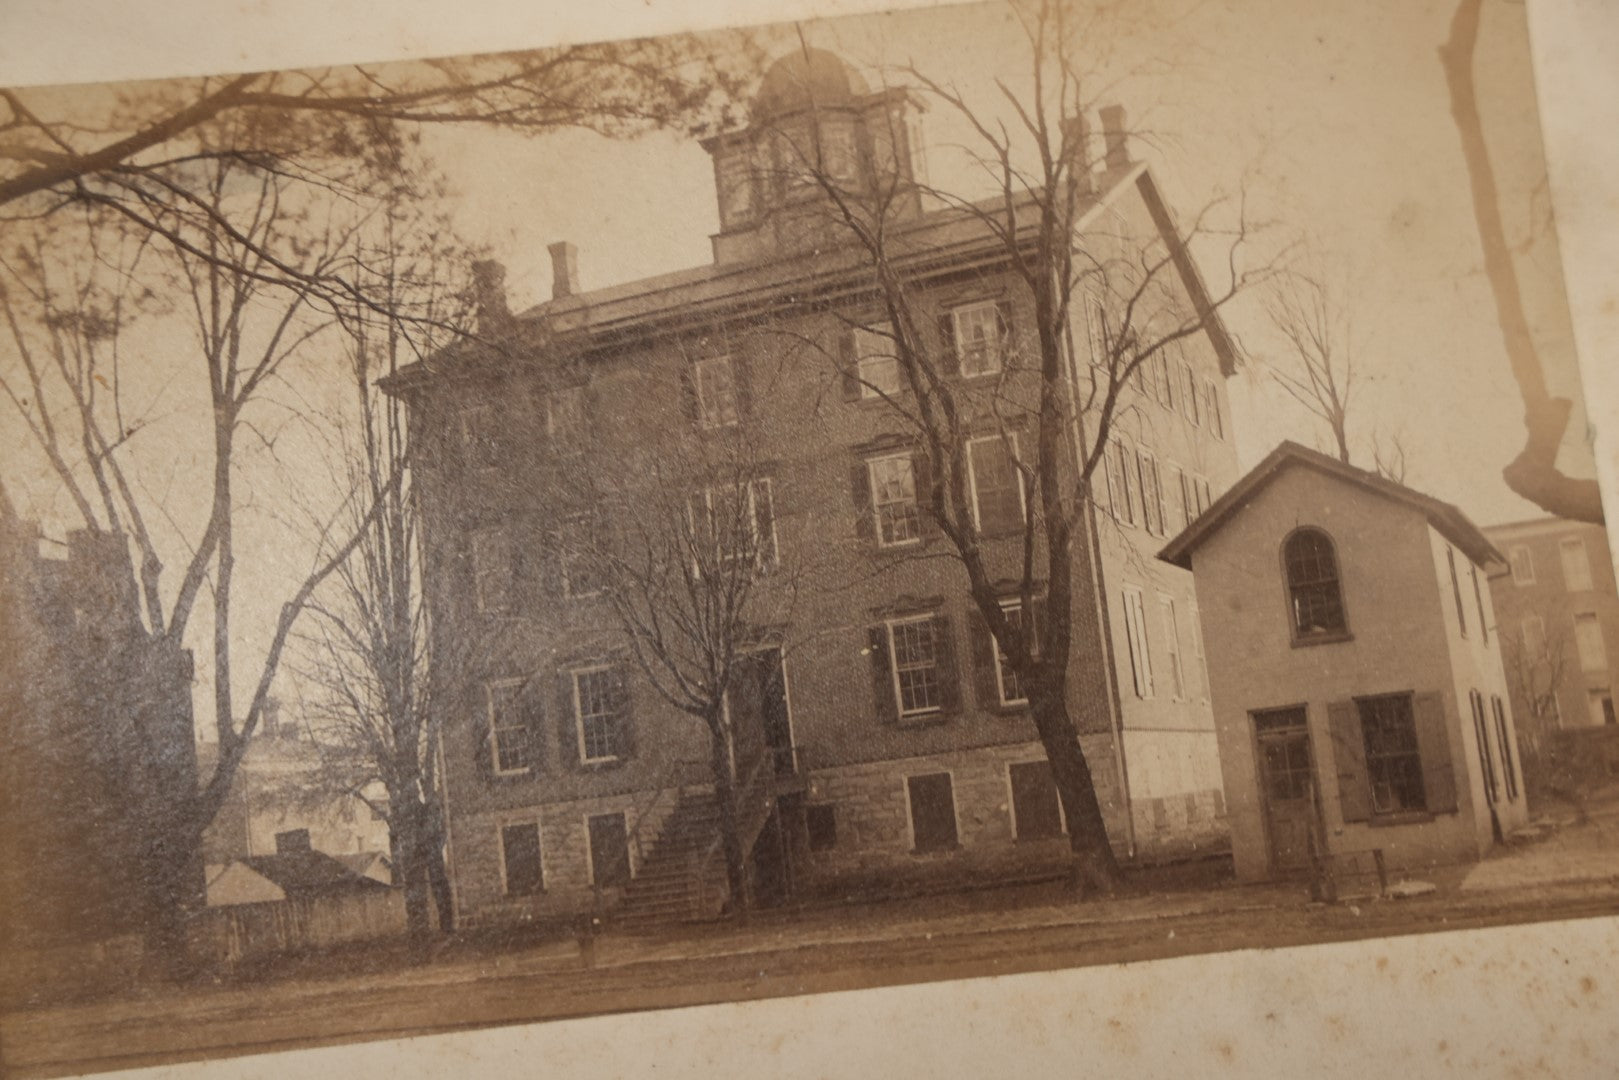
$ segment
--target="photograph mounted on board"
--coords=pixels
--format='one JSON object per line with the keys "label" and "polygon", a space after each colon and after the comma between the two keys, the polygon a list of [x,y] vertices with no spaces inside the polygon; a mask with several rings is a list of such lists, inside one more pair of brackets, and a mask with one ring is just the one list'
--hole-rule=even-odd
{"label": "photograph mounted on board", "polygon": [[1013,0],[461,58],[0,91],[0,630],[6,667],[0,685],[0,1064],[36,1076],[545,1019],[1619,912],[1618,603],[1545,174],[1523,6],[1468,0],[1329,15],[1286,5]]}

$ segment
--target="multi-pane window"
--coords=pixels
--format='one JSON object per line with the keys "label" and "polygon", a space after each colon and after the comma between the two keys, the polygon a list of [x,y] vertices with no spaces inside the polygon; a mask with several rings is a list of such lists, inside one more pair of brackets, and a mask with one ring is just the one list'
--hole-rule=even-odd
{"label": "multi-pane window", "polygon": [[1003,365],[1005,345],[1002,316],[997,302],[985,301],[954,308],[950,313],[952,333],[961,373],[969,377],[996,373]]}
{"label": "multi-pane window", "polygon": [[1294,637],[1299,640],[1345,632],[1346,626],[1337,562],[1331,540],[1319,529],[1305,528],[1292,534],[1283,546]]}
{"label": "multi-pane window", "polygon": [[1518,586],[1534,584],[1535,578],[1533,561],[1530,549],[1525,546],[1516,546],[1511,549],[1509,557],[1513,581]]}
{"label": "multi-pane window", "polygon": [[734,363],[731,357],[723,356],[699,360],[693,366],[692,373],[693,391],[695,395],[698,425],[704,428],[718,428],[736,424],[738,417],[738,402]]}
{"label": "multi-pane window", "polygon": [[1125,586],[1122,591],[1128,649],[1131,666],[1133,688],[1137,697],[1145,699],[1153,696],[1153,682],[1150,652],[1148,641],[1143,595],[1139,587]]}
{"label": "multi-pane window", "polygon": [[624,751],[622,730],[622,705],[617,685],[617,676],[611,667],[601,666],[572,672],[573,693],[576,727],[581,763],[591,763],[617,760]]}
{"label": "multi-pane window", "polygon": [[1173,597],[1160,593],[1160,603],[1165,636],[1173,696],[1177,701],[1186,697],[1186,683],[1181,648],[1177,609]]}
{"label": "multi-pane window", "polygon": [[1161,476],[1156,458],[1145,449],[1138,449],[1137,462],[1139,469],[1143,524],[1150,534],[1163,535],[1165,531],[1165,512]]}
{"label": "multi-pane window", "polygon": [[988,533],[1002,532],[1019,526],[1024,520],[1024,496],[1021,473],[1016,462],[1016,438],[997,435],[968,440],[967,452],[974,521],[980,531]]}
{"label": "multi-pane window", "polygon": [[904,453],[871,460],[866,464],[873,507],[878,545],[884,547],[898,546],[916,542],[920,537],[920,513],[917,496],[914,458],[910,453]]}
{"label": "multi-pane window", "polygon": [[501,614],[510,612],[514,582],[513,553],[511,540],[504,530],[497,528],[477,530],[471,535],[471,553],[475,600],[480,613]]}
{"label": "multi-pane window", "polygon": [[[1007,706],[1027,704],[1027,696],[1018,674],[1012,667],[996,638],[991,634],[999,699],[1001,704]],[[1024,632],[1028,632],[1029,627],[1020,604],[1014,602],[1001,605],[1004,615],[1009,624]]]}
{"label": "multi-pane window", "polygon": [[1447,558],[1450,577],[1453,589],[1453,595],[1460,633],[1462,637],[1467,637],[1467,622],[1463,605],[1462,595],[1457,568],[1454,548],[1447,547]]}
{"label": "multi-pane window", "polygon": [[530,727],[523,708],[522,683],[519,679],[486,684],[486,696],[490,738],[490,750],[494,772],[498,775],[509,775],[528,771],[532,767]]}
{"label": "multi-pane window", "polygon": [[1204,397],[1205,415],[1212,432],[1219,439],[1224,439],[1224,432],[1223,421],[1219,405],[1217,385],[1213,380],[1205,380],[1205,393]]}
{"label": "multi-pane window", "polygon": [[586,517],[570,519],[558,534],[560,570],[564,595],[569,598],[590,596],[600,591],[601,585],[592,570],[596,555],[593,523]]}
{"label": "multi-pane window", "polygon": [[546,398],[546,414],[547,434],[556,453],[570,454],[582,451],[586,435],[585,410],[585,388],[581,386],[570,386],[552,391]]}
{"label": "multi-pane window", "polygon": [[773,565],[777,557],[772,484],[766,477],[744,483],[721,485],[701,489],[692,496],[688,508],[694,543],[702,553],[697,560],[699,573],[703,572],[703,563],[711,558],[717,565],[727,565],[740,560],[763,568]]}
{"label": "multi-pane window", "polygon": [[1593,586],[1591,568],[1585,544],[1581,537],[1569,537],[1561,540],[1559,544],[1559,550],[1566,587],[1571,592],[1591,590]]}
{"label": "multi-pane window", "polygon": [[1597,615],[1591,612],[1577,613],[1574,617],[1574,625],[1576,646],[1582,670],[1587,671],[1601,671],[1607,668],[1606,650],[1602,628]]}
{"label": "multi-pane window", "polygon": [[1357,699],[1356,704],[1362,729],[1373,811],[1380,814],[1407,811],[1423,811],[1427,808],[1421,761],[1410,694]]}
{"label": "multi-pane window", "polygon": [[885,327],[858,328],[853,331],[854,349],[860,384],[860,396],[866,398],[889,396],[899,393],[902,387],[902,375],[892,333]]}
{"label": "multi-pane window", "polygon": [[887,622],[893,684],[900,717],[910,717],[939,711],[943,705],[943,690],[940,667],[939,623],[932,615]]}
{"label": "multi-pane window", "polygon": [[511,896],[532,895],[543,891],[543,869],[538,822],[525,822],[501,826],[500,835],[504,892]]}

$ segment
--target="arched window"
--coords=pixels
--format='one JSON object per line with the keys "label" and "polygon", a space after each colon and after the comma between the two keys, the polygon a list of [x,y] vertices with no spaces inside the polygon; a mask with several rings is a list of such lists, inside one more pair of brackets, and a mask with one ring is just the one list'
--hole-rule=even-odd
{"label": "arched window", "polygon": [[1304,528],[1293,533],[1285,542],[1283,552],[1294,638],[1300,640],[1344,633],[1347,629],[1337,563],[1332,542],[1324,532],[1313,528]]}

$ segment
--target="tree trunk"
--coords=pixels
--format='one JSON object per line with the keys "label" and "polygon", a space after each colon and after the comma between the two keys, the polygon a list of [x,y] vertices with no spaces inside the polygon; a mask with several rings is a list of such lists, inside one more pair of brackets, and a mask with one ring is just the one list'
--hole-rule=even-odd
{"label": "tree trunk", "polygon": [[445,843],[442,816],[436,804],[428,806],[427,829],[430,839],[426,846],[424,857],[430,890],[437,913],[438,930],[443,934],[450,934],[455,928],[455,922],[452,891],[445,861]]}
{"label": "tree trunk", "polygon": [[396,882],[403,888],[407,936],[414,954],[422,954],[431,934],[427,872],[423,852],[424,809],[415,794],[408,792],[390,793],[389,800],[391,841],[394,853]]}
{"label": "tree trunk", "polygon": [[751,906],[745,856],[740,838],[736,786],[729,733],[720,723],[711,726],[711,763],[720,818],[720,836],[733,917],[744,923]]}
{"label": "tree trunk", "polygon": [[1049,676],[1034,679],[1030,692],[1030,710],[1050,762],[1056,787],[1067,819],[1070,846],[1074,861],[1074,886],[1082,896],[1111,895],[1119,888],[1119,867],[1107,834],[1090,769],[1079,742],[1077,730],[1069,714],[1062,684],[1052,686]]}

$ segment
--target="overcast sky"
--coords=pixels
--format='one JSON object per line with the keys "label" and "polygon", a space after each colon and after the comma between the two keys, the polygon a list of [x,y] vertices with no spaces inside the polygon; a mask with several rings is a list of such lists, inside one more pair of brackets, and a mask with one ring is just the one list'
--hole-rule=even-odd
{"label": "overcast sky", "polygon": [[[1483,524],[1540,515],[1501,483],[1500,471],[1521,446],[1521,408],[1508,370],[1481,261],[1462,158],[1437,55],[1453,5],[1409,0],[1369,0],[1351,5],[1303,5],[1290,0],[1181,4],[1191,15],[1119,46],[1107,75],[1140,70],[1143,61],[1173,59],[1173,73],[1127,77],[1114,94],[1153,143],[1136,149],[1160,178],[1176,212],[1188,218],[1210,200],[1246,193],[1249,218],[1269,225],[1255,250],[1260,258],[1284,242],[1304,238],[1353,319],[1355,350],[1365,381],[1351,419],[1355,449],[1369,466],[1372,432],[1403,433],[1409,450],[1409,483],[1456,502]],[[693,138],[669,132],[625,144],[576,131],[538,141],[475,132],[441,132],[432,137],[464,199],[456,215],[461,228],[507,263],[515,308],[549,296],[548,243],[565,238],[578,244],[583,282],[590,289],[708,262],[717,217],[709,158]],[[1519,261],[1547,361],[1574,370],[1556,250],[1550,231],[1522,7],[1489,4],[1476,67],[1513,240],[1526,240],[1533,220],[1543,229]],[[1019,31],[999,4],[804,24],[807,41],[840,53],[877,85],[907,60],[994,111],[997,75],[1017,87],[1028,66]],[[1283,437],[1320,442],[1308,416],[1259,377],[1257,366],[1231,387],[1242,461],[1251,465]],[[932,183],[966,192],[979,183],[949,148],[973,138],[959,121],[935,107],[925,120]],[[1229,326],[1257,358],[1275,357],[1277,344],[1256,304],[1231,307]]]}

